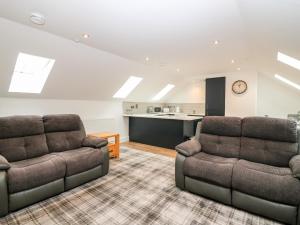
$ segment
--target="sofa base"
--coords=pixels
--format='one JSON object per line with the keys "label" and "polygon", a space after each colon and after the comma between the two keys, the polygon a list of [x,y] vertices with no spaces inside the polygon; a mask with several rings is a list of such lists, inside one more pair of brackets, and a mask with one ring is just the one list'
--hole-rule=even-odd
{"label": "sofa base", "polygon": [[184,190],[185,186],[185,177],[183,173],[183,164],[186,157],[180,154],[177,154],[175,162],[175,178],[176,186],[181,189]]}
{"label": "sofa base", "polygon": [[0,171],[0,203],[0,217],[5,216],[7,213],[8,215],[8,198],[7,181],[7,176],[5,171]]}
{"label": "sofa base", "polygon": [[88,182],[92,180],[96,179],[105,175],[102,170],[103,170],[102,165],[100,165],[96,167],[87,171],[85,171],[81,173],[70,176],[65,178],[65,190],[69,190],[80,185]]}
{"label": "sofa base", "polygon": [[259,198],[233,190],[232,193],[232,205],[238,208],[249,211],[250,212],[273,219],[286,223],[296,225],[298,207],[273,202]]}
{"label": "sofa base", "polygon": [[62,193],[64,190],[64,178],[57,180],[47,184],[34,188],[9,195],[9,211],[14,211],[24,207],[40,201],[56,195]]}
{"label": "sofa base", "polygon": [[230,205],[231,203],[231,190],[227,188],[201,181],[189,177],[185,177],[185,189],[191,192],[211,199],[216,200],[225,204]]}

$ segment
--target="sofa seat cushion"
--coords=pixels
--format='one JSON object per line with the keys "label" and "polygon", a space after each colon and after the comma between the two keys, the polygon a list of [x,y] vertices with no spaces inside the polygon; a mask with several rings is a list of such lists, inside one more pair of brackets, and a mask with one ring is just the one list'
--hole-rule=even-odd
{"label": "sofa seat cushion", "polygon": [[101,150],[87,147],[84,147],[76,149],[58,153],[52,153],[60,157],[65,160],[66,166],[66,176],[70,176],[89,170],[102,164],[103,162],[103,153]]}
{"label": "sofa seat cushion", "polygon": [[187,176],[214,184],[229,188],[231,187],[231,181],[233,168],[234,164],[238,161],[236,158],[226,158],[218,156],[208,154],[201,152],[191,157],[187,157],[185,161],[184,160],[183,171],[184,175]]}
{"label": "sofa seat cushion", "polygon": [[19,161],[11,163],[11,168],[7,171],[8,179],[8,185],[9,193],[15,193],[37,187],[51,182],[59,179],[64,178],[66,171],[66,165],[63,159],[57,156],[48,154],[40,157]]}
{"label": "sofa seat cushion", "polygon": [[300,181],[292,176],[292,172],[289,168],[279,167],[272,166],[264,164],[256,163],[244,160],[239,160],[237,164],[234,166],[233,173],[232,184],[232,188],[241,192],[271,201],[291,205],[300,205]]}

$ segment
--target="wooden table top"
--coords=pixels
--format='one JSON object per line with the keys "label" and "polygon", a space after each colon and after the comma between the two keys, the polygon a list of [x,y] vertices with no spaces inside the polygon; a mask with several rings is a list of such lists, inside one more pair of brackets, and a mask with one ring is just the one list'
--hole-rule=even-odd
{"label": "wooden table top", "polygon": [[99,133],[92,133],[87,135],[91,136],[95,136],[98,137],[107,138],[119,136],[119,135],[118,133],[110,132],[101,132]]}

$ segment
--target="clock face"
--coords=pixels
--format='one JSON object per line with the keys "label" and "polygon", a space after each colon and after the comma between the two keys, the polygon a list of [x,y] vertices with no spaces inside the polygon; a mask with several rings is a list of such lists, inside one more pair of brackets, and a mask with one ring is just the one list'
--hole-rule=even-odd
{"label": "clock face", "polygon": [[246,92],[247,88],[247,83],[245,81],[241,80],[239,80],[235,81],[232,85],[232,91],[236,94],[241,94]]}

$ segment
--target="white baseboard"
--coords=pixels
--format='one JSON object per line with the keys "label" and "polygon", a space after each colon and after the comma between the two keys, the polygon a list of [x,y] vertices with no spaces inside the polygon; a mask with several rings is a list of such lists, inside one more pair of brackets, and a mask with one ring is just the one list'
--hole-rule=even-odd
{"label": "white baseboard", "polygon": [[129,140],[129,136],[124,136],[126,137],[121,137],[120,140],[121,143],[126,142],[130,141]]}

